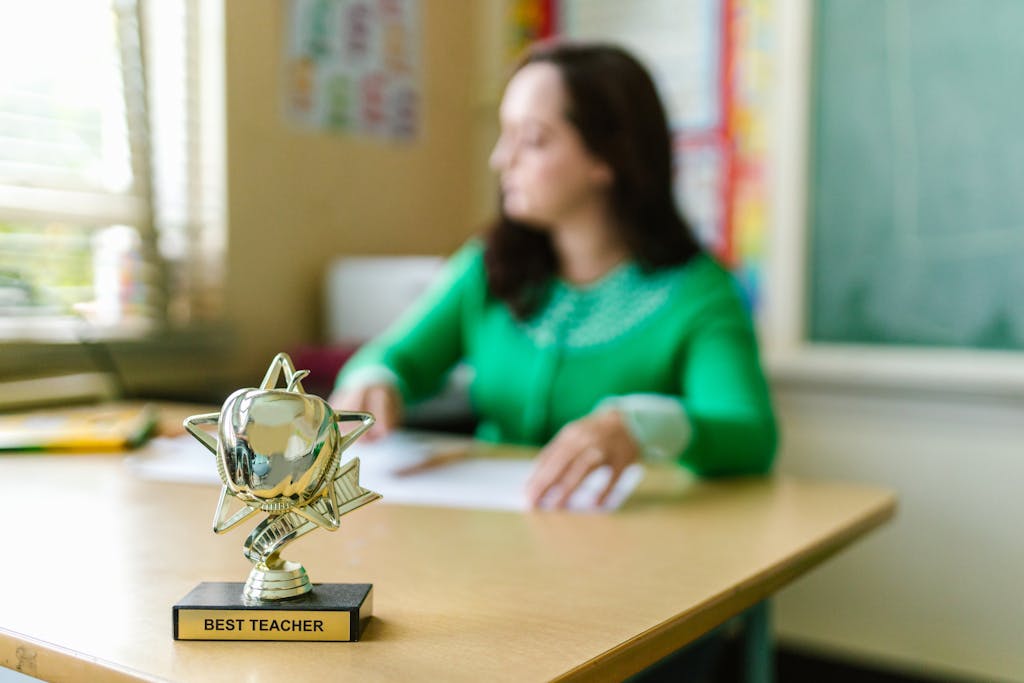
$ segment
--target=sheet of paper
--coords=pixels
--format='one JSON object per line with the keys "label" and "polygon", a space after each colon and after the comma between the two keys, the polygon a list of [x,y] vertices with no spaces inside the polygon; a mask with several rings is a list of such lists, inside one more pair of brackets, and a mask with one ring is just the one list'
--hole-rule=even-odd
{"label": "sheet of paper", "polygon": [[[354,444],[346,453],[346,458],[360,457],[361,484],[381,493],[385,500],[396,503],[484,509],[527,510],[528,504],[524,494],[527,480],[533,468],[532,460],[470,457],[414,474],[401,476],[396,471],[413,465],[440,452],[472,447],[472,441],[464,438],[415,433],[399,433],[380,441]],[[597,510],[594,501],[607,483],[610,469],[594,471],[570,500],[569,509],[580,511]],[[602,510],[613,510],[619,507],[643,477],[643,468],[637,464],[625,471]]]}
{"label": "sheet of paper", "polygon": [[126,457],[124,462],[130,471],[141,479],[187,483],[206,483],[217,484],[221,483],[217,470],[214,455],[191,436],[187,434],[179,436],[154,438],[142,449]]}
{"label": "sheet of paper", "polygon": [[[469,457],[413,474],[396,474],[403,469],[420,463],[442,452],[473,448],[473,441],[465,437],[424,433],[400,432],[379,441],[355,444],[344,453],[344,460],[360,457],[360,484],[382,494],[382,501],[388,503],[448,507],[524,511],[529,508],[524,495],[525,486],[533,466],[532,461],[524,459],[479,458]],[[139,478],[190,483],[220,483],[213,455],[190,436],[153,439],[145,450],[126,458],[126,464]],[[569,501],[569,509],[577,511],[617,510],[643,477],[643,467],[634,464],[624,472],[605,505],[598,509],[593,502],[606,484],[610,471],[606,468],[593,472]]]}

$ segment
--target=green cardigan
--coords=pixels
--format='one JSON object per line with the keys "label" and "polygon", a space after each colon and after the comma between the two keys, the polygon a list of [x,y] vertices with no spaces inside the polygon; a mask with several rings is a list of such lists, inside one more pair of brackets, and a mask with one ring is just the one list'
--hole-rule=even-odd
{"label": "green cardigan", "polygon": [[[624,408],[628,425],[648,454],[669,443],[670,455],[701,476],[767,472],[772,463],[777,439],[769,392],[759,361],[753,329],[729,274],[710,258],[701,254],[685,265],[645,274],[634,262],[620,266],[592,286],[576,287],[554,280],[543,308],[527,321],[518,321],[504,304],[488,295],[481,243],[472,241],[453,256],[435,285],[385,334],[360,349],[339,373],[338,386],[357,384],[369,377],[388,377],[410,404],[431,396],[441,388],[449,370],[462,360],[472,369],[470,400],[480,421],[477,436],[485,440],[543,445],[566,423],[608,406]],[[638,396],[653,400],[629,402]]]}

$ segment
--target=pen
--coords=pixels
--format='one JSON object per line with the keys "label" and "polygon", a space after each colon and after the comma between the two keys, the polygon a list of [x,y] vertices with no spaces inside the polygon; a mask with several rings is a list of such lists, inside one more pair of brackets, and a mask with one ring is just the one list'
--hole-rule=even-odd
{"label": "pen", "polygon": [[435,469],[466,458],[469,454],[469,448],[464,447],[462,448],[454,448],[440,451],[416,463],[399,468],[393,471],[393,476],[403,477]]}

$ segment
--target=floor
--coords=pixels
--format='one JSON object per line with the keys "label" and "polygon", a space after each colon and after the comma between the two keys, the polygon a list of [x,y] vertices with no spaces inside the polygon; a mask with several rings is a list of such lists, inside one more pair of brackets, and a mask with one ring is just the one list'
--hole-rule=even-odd
{"label": "floor", "polygon": [[[872,667],[862,663],[842,661],[790,648],[781,647],[776,650],[776,679],[777,683],[923,683],[954,683],[954,679],[916,676]],[[955,679],[955,683],[972,683],[964,679]]]}
{"label": "floor", "polygon": [[[846,661],[782,645],[774,653],[775,683],[978,683],[962,679],[925,677],[885,669],[862,662]],[[740,636],[732,637],[707,637],[681,652],[670,656],[629,680],[634,683],[742,683],[742,652]]]}

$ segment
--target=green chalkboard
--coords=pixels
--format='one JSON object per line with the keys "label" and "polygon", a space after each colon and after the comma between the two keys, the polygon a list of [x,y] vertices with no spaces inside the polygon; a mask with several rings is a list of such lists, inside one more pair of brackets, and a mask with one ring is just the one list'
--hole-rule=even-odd
{"label": "green chalkboard", "polygon": [[809,336],[814,341],[1024,350],[1024,0],[818,0],[814,3],[809,196]]}

